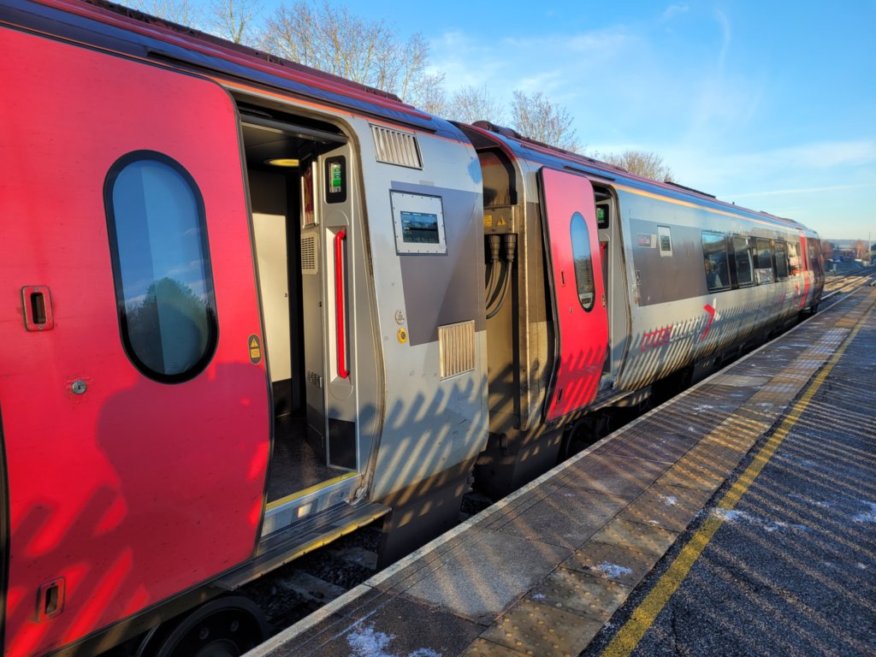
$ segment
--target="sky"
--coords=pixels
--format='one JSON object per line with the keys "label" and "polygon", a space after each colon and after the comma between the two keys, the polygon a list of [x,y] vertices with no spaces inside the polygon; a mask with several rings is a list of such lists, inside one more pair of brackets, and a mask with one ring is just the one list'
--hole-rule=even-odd
{"label": "sky", "polygon": [[[430,44],[430,68],[444,74],[447,92],[466,86],[486,87],[491,95],[510,105],[512,90],[539,91],[571,112],[578,139],[588,152],[652,151],[662,155],[676,181],[746,207],[796,219],[830,239],[876,239],[876,0],[761,0],[643,1],[542,0],[528,3],[458,0],[424,3],[394,0],[332,0],[332,6],[346,6],[354,14],[384,21],[403,39],[418,31]],[[282,0],[261,0],[266,15]]]}

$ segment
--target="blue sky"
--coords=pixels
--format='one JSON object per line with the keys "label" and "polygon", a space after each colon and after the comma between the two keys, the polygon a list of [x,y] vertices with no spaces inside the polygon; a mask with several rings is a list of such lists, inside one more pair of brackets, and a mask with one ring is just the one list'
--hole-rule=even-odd
{"label": "blue sky", "polygon": [[[660,153],[678,181],[742,205],[797,219],[833,239],[876,238],[876,0],[714,1],[673,2],[557,0],[524,3],[447,0],[425,4],[395,0],[333,1],[357,14],[383,20],[403,37],[419,31],[431,44],[431,67],[445,74],[447,91],[466,85],[486,86],[493,96],[510,101],[512,90],[541,91],[571,112],[579,140],[589,151],[612,152],[632,148]],[[267,14],[280,0],[262,0]]]}
{"label": "blue sky", "polygon": [[447,86],[484,85],[496,96],[510,99],[511,90],[541,91],[573,113],[579,140],[591,150],[607,152],[633,148],[661,153],[678,181],[743,205],[798,219],[830,238],[876,238],[876,1],[796,2],[585,2],[481,3],[452,0],[423,6],[389,0],[371,0],[366,3],[349,3],[352,11],[367,9],[405,34],[418,30],[429,40],[433,68],[446,74]]}

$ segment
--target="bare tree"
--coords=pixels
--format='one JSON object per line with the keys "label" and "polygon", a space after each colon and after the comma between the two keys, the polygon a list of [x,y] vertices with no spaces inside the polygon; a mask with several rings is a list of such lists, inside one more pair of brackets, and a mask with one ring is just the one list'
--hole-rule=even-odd
{"label": "bare tree", "polygon": [[121,4],[171,22],[190,27],[200,28],[204,18],[195,0],[116,0]]}
{"label": "bare tree", "polygon": [[418,33],[403,42],[383,21],[371,21],[352,15],[347,8],[334,6],[325,0],[320,4],[305,0],[300,0],[289,6],[282,6],[267,20],[261,47],[267,51],[290,60],[395,94],[408,101],[416,103],[421,98],[435,98],[434,88],[443,81],[443,75],[427,75],[428,44]]}
{"label": "bare tree", "polygon": [[500,125],[505,121],[503,108],[496,98],[491,96],[485,86],[480,87],[468,86],[462,88],[454,94],[446,110],[446,115],[455,120],[467,123],[472,123],[479,120],[487,120]]}
{"label": "bare tree", "polygon": [[595,154],[595,157],[613,165],[620,167],[632,173],[649,179],[669,182],[673,181],[671,169],[664,162],[662,156],[652,152],[633,150],[628,150],[622,153]]}
{"label": "bare tree", "polygon": [[408,95],[407,100],[421,109],[438,116],[446,117],[450,115],[449,109],[450,105],[443,85],[444,79],[444,74],[425,74],[415,82],[413,91]]}
{"label": "bare tree", "polygon": [[572,126],[573,120],[571,114],[564,108],[551,102],[542,92],[527,94],[518,90],[514,90],[511,110],[512,116],[512,127],[524,136],[570,151],[576,151],[579,147],[575,130]]}
{"label": "bare tree", "polygon": [[855,254],[856,259],[864,260],[868,258],[868,247],[867,243],[863,240],[856,240],[853,246]]}
{"label": "bare tree", "polygon": [[254,26],[259,14],[259,0],[212,0],[210,7],[210,13],[211,31],[216,35],[239,44],[243,43],[250,45],[257,41],[254,32]]}
{"label": "bare tree", "polygon": [[821,240],[821,246],[822,254],[825,261],[832,259],[833,255],[834,247],[832,243],[826,240]]}

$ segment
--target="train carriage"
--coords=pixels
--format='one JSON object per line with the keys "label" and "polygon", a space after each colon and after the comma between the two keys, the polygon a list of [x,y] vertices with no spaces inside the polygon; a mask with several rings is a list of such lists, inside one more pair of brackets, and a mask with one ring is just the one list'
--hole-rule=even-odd
{"label": "train carriage", "polygon": [[264,636],[264,620],[255,605],[231,592],[306,552],[373,521],[383,522],[382,559],[389,561],[453,524],[473,470],[476,485],[498,497],[553,465],[575,435],[590,434],[598,409],[636,404],[664,381],[729,357],[818,306],[823,280],[817,235],[795,222],[739,208],[692,190],[641,179],[616,168],[536,143],[490,123],[455,124],[419,111],[390,95],[97,0],[8,0],[0,6],[0,79],[6,91],[0,110],[0,215],[3,225],[0,385],[0,636],[4,655],[93,654],[122,644],[130,654],[180,657],[214,649],[237,655]]}
{"label": "train carriage", "polygon": [[[692,375],[763,341],[773,332],[817,308],[824,279],[818,235],[797,222],[741,208],[680,185],[646,180],[613,166],[529,140],[509,129],[485,122],[461,126],[477,150],[484,174],[484,222],[487,270],[487,324],[490,401],[490,439],[476,469],[477,485],[494,495],[506,494],[543,470],[574,443],[591,440],[598,421],[597,409],[639,405],[657,384],[689,382]],[[509,260],[503,249],[489,248],[490,241],[516,247]]]}
{"label": "train carriage", "polygon": [[59,1],[6,3],[2,9],[0,78],[4,86],[0,212],[4,219],[4,312],[0,325],[5,348],[0,370],[4,458],[5,655],[37,654],[90,639],[94,651],[223,589],[231,589],[328,540],[393,510],[393,541],[402,541],[408,524],[434,532],[453,520],[486,429],[483,301],[480,280],[480,181],[472,148],[457,129],[378,92],[297,67],[270,64],[258,54],[126,17],[104,7]]}

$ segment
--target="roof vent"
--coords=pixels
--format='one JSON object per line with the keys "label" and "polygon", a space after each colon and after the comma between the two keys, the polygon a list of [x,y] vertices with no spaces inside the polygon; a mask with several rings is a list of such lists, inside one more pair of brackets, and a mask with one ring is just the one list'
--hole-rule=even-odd
{"label": "roof vent", "polygon": [[416,138],[413,134],[386,128],[371,124],[377,155],[377,161],[417,169],[422,169],[422,164]]}

